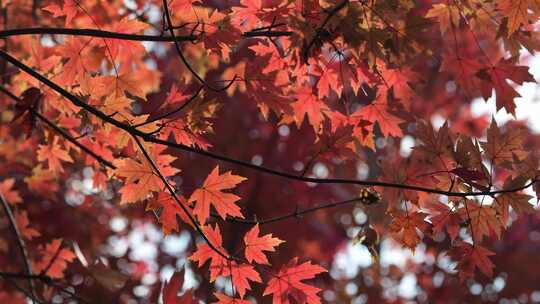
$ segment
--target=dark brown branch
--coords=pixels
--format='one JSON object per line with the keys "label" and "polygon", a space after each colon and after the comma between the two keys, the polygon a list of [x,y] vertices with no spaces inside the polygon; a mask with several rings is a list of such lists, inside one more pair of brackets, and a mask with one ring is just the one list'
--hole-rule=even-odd
{"label": "dark brown branch", "polygon": [[204,87],[205,86],[200,86],[197,90],[189,99],[176,109],[170,111],[159,116],[142,123],[132,126],[135,128],[137,128],[157,121],[171,116],[175,114],[180,112],[195,100],[200,93]]}
{"label": "dark brown branch", "polygon": [[[44,283],[57,289],[82,303],[91,303],[77,295],[75,293],[64,287],[59,285],[56,280],[46,275],[40,275],[42,274],[34,275],[29,275],[21,273],[9,272],[0,272],[0,278],[8,279],[19,279],[38,280]],[[31,298],[30,295],[25,292],[26,295]],[[36,301],[40,302],[37,298]]]}
{"label": "dark brown branch", "polygon": [[[312,207],[301,210],[298,207],[292,212],[277,216],[266,219],[260,220],[256,218],[252,220],[247,219],[235,218],[230,217],[226,218],[227,221],[245,224],[251,225],[255,225],[257,224],[262,225],[281,221],[292,218],[299,218],[300,216],[320,210],[332,208],[341,206],[357,202],[362,202],[363,198],[361,197],[346,200],[332,203],[322,204]],[[213,217],[219,217],[218,215],[212,214]]]}
{"label": "dark brown branch", "polygon": [[[65,131],[63,130],[51,121],[39,113],[39,112],[32,108],[28,109],[31,113],[31,114],[43,121],[47,125],[61,135],[67,140],[78,147],[86,153],[91,156],[99,162],[104,165],[115,170],[117,168],[110,162],[104,159],[88,148],[80,143],[73,137]],[[0,85],[0,91],[1,91],[17,102],[20,102],[20,98],[16,96],[4,87]]]}
{"label": "dark brown branch", "polygon": [[141,131],[119,121],[118,121],[90,105],[87,104],[58,85],[36,71],[0,49],[0,56],[46,85],[70,101],[75,105],[87,111],[102,120],[146,141],[174,148],[231,164],[237,165],[271,175],[292,180],[321,184],[346,184],[364,186],[375,186],[398,189],[416,191],[453,197],[481,196],[515,192],[525,189],[537,182],[536,178],[526,185],[516,188],[488,191],[454,192],[443,190],[399,183],[385,182],[370,180],[361,180],[334,178],[325,179],[299,176],[289,173],[280,171],[262,166],[255,165],[250,162],[236,159],[197,148],[156,138],[150,134]]}
{"label": "dark brown branch", "polygon": [[53,280],[51,277],[44,275],[35,274],[31,275],[26,274],[17,272],[0,272],[0,277],[10,278],[17,279],[35,279],[46,282],[52,282]]}
{"label": "dark brown branch", "polygon": [[302,51],[302,57],[304,61],[304,63],[307,63],[311,49],[317,40],[320,39],[320,36],[323,32],[330,19],[348,4],[348,0],[344,0],[329,11],[326,17],[320,26],[315,30],[315,34],[310,41],[306,43],[306,44]]}
{"label": "dark brown branch", "polygon": [[60,35],[82,36],[108,38],[124,40],[139,41],[171,42],[175,41],[179,42],[188,41],[194,41],[198,38],[192,35],[186,36],[177,36],[171,37],[167,36],[147,35],[130,34],[106,31],[94,29],[84,29],[62,28],[34,27],[36,28],[23,28],[6,30],[0,31],[0,38],[4,38],[12,36],[29,35],[41,34]]}
{"label": "dark brown branch", "polygon": [[283,37],[290,36],[294,33],[291,31],[274,31],[268,30],[264,31],[258,30],[253,30],[246,32],[242,33],[242,36],[251,38],[254,37]]}
{"label": "dark brown branch", "polygon": [[[32,276],[33,275],[30,261],[28,255],[23,237],[18,228],[15,218],[7,201],[0,191],[0,199],[2,206],[10,224],[10,228],[16,239],[19,250],[25,266],[25,271],[28,276]],[[30,292],[32,296],[33,302],[36,298],[37,300],[35,286],[32,280],[28,278],[28,283],[30,288]]]}

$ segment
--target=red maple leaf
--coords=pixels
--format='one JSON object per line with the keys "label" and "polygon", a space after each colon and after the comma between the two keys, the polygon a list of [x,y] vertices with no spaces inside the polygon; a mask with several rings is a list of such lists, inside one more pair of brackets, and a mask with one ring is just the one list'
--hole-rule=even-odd
{"label": "red maple leaf", "polygon": [[181,289],[184,283],[184,278],[185,272],[183,268],[181,271],[176,271],[168,282],[164,286],[162,296],[163,304],[194,304],[199,302],[194,300],[191,290],[186,291],[182,296],[178,297],[178,293]]}
{"label": "red maple leaf", "polygon": [[389,112],[388,101],[387,103],[386,97],[387,97],[386,93],[381,93],[377,98],[377,99],[370,104],[363,107],[355,114],[360,116],[363,119],[369,121],[373,123],[377,123],[383,136],[387,137],[390,136],[395,136],[400,137],[404,135],[399,125],[405,121]]}
{"label": "red maple leaf", "polygon": [[228,215],[243,218],[240,208],[234,203],[240,199],[240,197],[231,193],[226,193],[222,191],[233,188],[238,184],[247,179],[241,176],[234,175],[229,171],[221,175],[219,173],[219,168],[217,165],[206,179],[202,187],[194,191],[189,200],[190,203],[195,201],[194,213],[201,223],[205,223],[210,214],[210,206],[214,206],[221,218],[225,219]]}
{"label": "red maple leaf", "polygon": [[261,264],[269,264],[266,256],[262,251],[275,251],[275,248],[285,241],[275,238],[270,233],[259,238],[259,225],[257,224],[244,236],[245,250],[245,256],[249,263],[254,262]]}
{"label": "red maple leaf", "polygon": [[293,298],[298,304],[317,304],[321,303],[320,299],[317,295],[320,289],[304,283],[301,280],[313,279],[316,275],[327,271],[318,265],[314,265],[308,262],[298,265],[298,258],[293,258],[287,265],[283,266],[277,274],[273,276],[265,290],[263,295],[268,295],[273,294],[273,303],[289,303],[289,297]]}
{"label": "red maple leaf", "polygon": [[478,244],[474,244],[474,245],[460,241],[458,241],[454,249],[449,254],[458,260],[459,277],[461,281],[469,277],[473,277],[475,269],[477,268],[484,274],[490,278],[493,274],[494,264],[490,261],[489,256],[496,254]]}
{"label": "red maple leaf", "polygon": [[497,111],[504,107],[508,113],[515,115],[515,107],[514,98],[521,96],[518,93],[507,81],[507,78],[518,84],[522,84],[525,82],[533,82],[535,81],[533,77],[528,71],[528,66],[518,66],[513,64],[507,60],[501,59],[497,65],[480,70],[477,74],[479,78],[485,80],[482,83],[482,92],[484,99],[488,99],[492,94],[492,90],[495,89],[496,97],[496,103]]}

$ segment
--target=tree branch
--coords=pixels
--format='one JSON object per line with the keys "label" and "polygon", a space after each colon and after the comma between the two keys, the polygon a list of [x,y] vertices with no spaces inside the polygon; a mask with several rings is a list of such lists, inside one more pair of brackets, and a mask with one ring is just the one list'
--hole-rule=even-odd
{"label": "tree branch", "polygon": [[329,11],[326,17],[320,26],[315,30],[315,34],[305,46],[302,51],[302,57],[304,61],[304,63],[307,63],[309,57],[309,53],[314,44],[319,38],[325,27],[332,17],[336,14],[348,4],[348,0],[345,0],[340,3],[336,5],[333,9]]}
{"label": "tree branch", "polygon": [[[61,135],[67,140],[79,148],[102,164],[113,169],[117,168],[110,162],[104,159],[88,148],[80,143],[73,137],[37,111],[33,108],[29,108],[30,113],[35,116],[41,120],[47,125]],[[21,102],[20,98],[15,95],[5,88],[4,86],[0,85],[0,90],[8,96],[17,102]]]}
{"label": "tree branch", "polygon": [[[332,208],[341,206],[357,202],[362,202],[364,198],[360,197],[356,197],[351,199],[332,203],[322,204],[312,207],[301,210],[297,207],[294,211],[281,215],[273,217],[266,219],[260,220],[256,218],[252,220],[233,217],[226,218],[226,220],[232,222],[245,224],[250,225],[255,225],[257,224],[262,225],[282,221],[291,218],[297,218],[302,215],[314,212],[319,210]],[[220,217],[215,214],[212,214],[213,217]]]}
{"label": "tree branch", "polygon": [[[31,265],[26,248],[24,240],[18,228],[15,218],[7,201],[0,191],[0,201],[7,217],[13,234],[15,235],[21,256],[23,259],[26,273],[29,277],[33,275]],[[36,293],[35,286],[32,280],[28,278],[28,283],[30,288],[30,292],[32,296],[33,303],[35,299],[37,299]]]}
{"label": "tree branch", "polygon": [[406,184],[368,180],[360,180],[336,178],[330,178],[324,179],[300,176],[253,164],[250,162],[236,159],[197,148],[156,138],[151,134],[145,133],[131,126],[116,120],[92,106],[87,104],[52,81],[0,49],[0,56],[46,85],[70,101],[76,106],[81,108],[87,111],[103,121],[119,128],[146,141],[185,151],[194,153],[198,155],[236,165],[271,175],[292,180],[321,184],[346,184],[364,186],[374,186],[407,190],[443,195],[451,197],[461,197],[493,195],[520,191],[529,187],[539,180],[534,179],[529,183],[523,186],[509,189],[480,191],[460,192],[455,192]]}
{"label": "tree branch", "polygon": [[124,40],[139,41],[169,42],[178,41],[194,41],[198,38],[194,35],[184,36],[178,36],[170,37],[166,36],[148,35],[130,34],[106,31],[94,29],[84,29],[62,28],[34,27],[36,28],[23,28],[6,30],[0,31],[0,38],[4,38],[12,36],[29,35],[39,34],[62,35],[82,36],[108,38]]}

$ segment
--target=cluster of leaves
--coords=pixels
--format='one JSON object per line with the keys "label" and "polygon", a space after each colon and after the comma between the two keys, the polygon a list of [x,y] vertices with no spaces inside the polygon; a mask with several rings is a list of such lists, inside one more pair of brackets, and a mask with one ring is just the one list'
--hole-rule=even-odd
{"label": "cluster of leaves", "polygon": [[[538,146],[528,128],[519,121],[500,126],[494,119],[471,116],[470,104],[474,97],[493,98],[497,109],[515,115],[519,94],[514,86],[535,80],[519,57],[522,48],[532,53],[540,49],[536,24],[540,9],[535,1],[522,0],[382,1],[375,0],[313,1],[258,0],[222,1],[119,1],[55,0],[34,2],[15,0],[2,5],[2,76],[0,169],[9,175],[1,178],[0,191],[8,224],[15,232],[26,266],[19,276],[28,279],[28,289],[6,286],[0,297],[21,302],[21,289],[36,302],[67,294],[54,280],[77,273],[65,269],[78,258],[83,270],[104,286],[124,280],[119,271],[98,271],[87,260],[106,259],[100,247],[112,233],[106,228],[66,231],[79,220],[102,216],[105,220],[133,209],[144,209],[160,224],[165,235],[187,231],[202,238],[187,259],[204,272],[209,263],[209,283],[228,277],[232,287],[229,293],[211,291],[219,303],[248,303],[247,296],[272,298],[273,303],[321,303],[319,288],[305,282],[328,270],[306,259],[316,259],[327,266],[343,238],[329,208],[354,204],[383,206],[380,211],[366,210],[369,219],[360,241],[375,254],[380,234],[414,251],[420,243],[447,236],[449,255],[456,261],[460,280],[474,277],[477,269],[488,277],[493,275],[492,251],[485,245],[486,240],[500,239],[516,215],[535,213],[527,188],[540,195]],[[195,292],[178,297],[185,273],[177,272],[161,293],[165,303],[189,303],[194,298],[211,299]],[[67,182],[84,169],[91,169],[91,190],[80,197]],[[65,200],[77,200],[77,217],[58,206],[62,222],[51,223],[50,204]],[[325,209],[312,225],[295,229],[287,220]],[[8,265],[2,259],[0,276],[10,281],[22,265]],[[399,154],[399,146],[407,137],[416,139],[411,154]],[[194,160],[193,154],[209,163],[219,161],[245,176]],[[371,179],[359,179],[356,165],[368,163]],[[436,113],[448,121],[436,129],[429,121]],[[263,173],[284,180],[264,187]],[[283,242],[291,246],[267,258]],[[333,202],[320,205],[306,202],[326,198]],[[7,252],[7,238],[0,238],[0,251]],[[328,240],[305,236],[316,231]],[[282,222],[286,228],[265,225]],[[262,226],[276,229],[262,234]],[[332,189],[322,189],[322,184],[334,184]],[[291,137],[287,143],[274,137]],[[138,272],[126,271],[135,279]]]}

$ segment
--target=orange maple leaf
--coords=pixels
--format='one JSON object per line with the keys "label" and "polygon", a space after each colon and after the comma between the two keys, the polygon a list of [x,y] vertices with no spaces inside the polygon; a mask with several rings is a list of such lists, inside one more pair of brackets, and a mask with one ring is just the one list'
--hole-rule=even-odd
{"label": "orange maple leaf", "polygon": [[275,251],[275,248],[285,241],[272,237],[272,234],[268,234],[261,237],[259,237],[259,225],[257,224],[244,236],[245,250],[245,256],[249,263],[254,262],[261,264],[269,264],[266,256],[262,251]]}
{"label": "orange maple leaf", "polygon": [[501,12],[504,16],[508,18],[508,36],[512,35],[515,32],[519,29],[521,25],[528,25],[529,23],[533,23],[537,21],[537,13],[531,14],[530,15],[529,11],[533,12],[537,12],[540,8],[537,1],[525,0],[501,0],[497,2],[497,7]]}
{"label": "orange maple leaf", "polygon": [[421,240],[418,231],[424,232],[427,228],[428,224],[425,220],[427,214],[420,212],[410,212],[406,214],[399,214],[393,216],[393,220],[388,228],[395,234],[395,237],[405,246],[409,248],[414,251],[416,247]]}
{"label": "orange maple leaf", "polygon": [[306,304],[321,304],[320,298],[317,295],[320,289],[304,283],[302,280],[311,279],[319,274],[327,271],[320,266],[312,264],[308,262],[298,265],[298,258],[293,258],[287,265],[283,266],[279,272],[273,276],[263,294],[263,296],[273,294],[273,303],[289,303],[289,297],[295,299],[297,303]]}
{"label": "orange maple leaf", "polygon": [[228,266],[223,269],[222,276],[231,276],[232,281],[234,286],[237,290],[242,299],[245,295],[246,291],[251,289],[249,282],[250,281],[261,283],[262,280],[259,274],[254,268],[253,266],[245,263],[241,263],[239,264],[234,261],[229,261]]}
{"label": "orange maple leaf", "polygon": [[439,4],[434,4],[432,8],[429,10],[425,16],[427,18],[434,18],[438,20],[440,26],[440,30],[443,35],[451,26],[455,26],[459,24],[460,14],[460,10],[455,6],[441,3]]}
{"label": "orange maple leaf", "polygon": [[[181,207],[177,202],[169,193],[165,192],[160,192],[156,198],[151,200],[148,204],[146,208],[148,210],[156,210],[161,209],[161,212],[159,214],[159,221],[162,225],[165,236],[173,231],[180,231],[178,224],[177,217],[181,219],[186,223],[193,227],[193,223],[191,222],[189,218]],[[188,205],[185,199],[178,195],[179,200],[186,208],[188,211]]]}
{"label": "orange maple leaf", "polygon": [[240,207],[234,203],[240,199],[240,197],[231,193],[226,193],[221,190],[231,189],[247,178],[241,177],[243,176],[234,175],[229,171],[219,176],[219,168],[217,165],[206,179],[202,187],[194,191],[189,200],[190,203],[195,201],[194,213],[200,222],[205,223],[210,214],[210,205],[214,206],[221,218],[225,219],[228,215],[243,218]]}
{"label": "orange maple leaf", "polygon": [[[114,170],[115,175],[121,177],[125,178],[125,185],[118,191],[121,195],[120,204],[131,203],[146,199],[153,192],[162,190],[165,187],[162,180],[154,171],[147,159],[142,159],[143,163],[129,158],[114,160],[114,165],[118,168]],[[157,146],[152,146],[149,154],[163,176],[168,177],[177,174],[180,170],[169,165],[177,158],[169,155],[161,154],[164,148]]]}
{"label": "orange maple leaf", "polygon": [[64,0],[64,3],[62,9],[59,5],[55,4],[52,4],[43,8],[43,10],[47,11],[51,13],[52,13],[55,18],[64,16],[66,17],[65,24],[67,26],[71,25],[73,19],[77,14],[77,3],[73,0]]}
{"label": "orange maple leaf", "polygon": [[55,239],[51,242],[40,249],[42,256],[39,261],[34,263],[33,268],[36,273],[39,273],[43,271],[47,271],[44,274],[52,278],[63,278],[63,273],[66,268],[68,263],[74,260],[76,256],[70,249],[61,248],[62,243],[62,239]]}
{"label": "orange maple leaf", "polygon": [[470,220],[470,228],[474,240],[480,242],[484,236],[495,236],[500,239],[503,226],[502,220],[498,218],[496,209],[492,206],[479,204],[475,201],[471,200],[466,200],[464,207],[459,209],[459,213],[462,219],[466,220]]}
{"label": "orange maple leaf", "polygon": [[61,148],[59,144],[59,137],[55,136],[51,144],[45,145],[39,145],[37,153],[37,159],[42,162],[47,161],[49,170],[55,173],[63,172],[63,169],[61,161],[73,163],[73,160],[67,151]]}
{"label": "orange maple leaf", "polygon": [[[194,261],[198,263],[198,267],[202,267],[210,259],[210,282],[213,282],[217,277],[223,273],[224,269],[228,267],[228,261],[224,257],[219,254],[206,243],[197,244],[197,249],[189,258],[189,260]],[[222,253],[227,254],[226,250],[222,246],[222,238],[220,230],[218,225],[216,225],[214,230],[211,226],[205,226],[201,227],[203,232],[211,243]]]}
{"label": "orange maple leaf", "polygon": [[23,202],[17,190],[12,190],[13,187],[15,183],[15,179],[13,178],[9,178],[0,182],[0,192],[4,197],[7,201],[9,203],[13,205]]}
{"label": "orange maple leaf", "polygon": [[33,228],[29,227],[30,222],[26,211],[15,212],[15,219],[17,223],[18,228],[22,234],[26,239],[30,240],[41,235],[40,232]]}
{"label": "orange maple leaf", "polygon": [[213,302],[213,304],[251,304],[252,302],[248,300],[246,300],[235,298],[230,297],[222,293],[217,292],[213,294],[218,300],[217,302]]}

